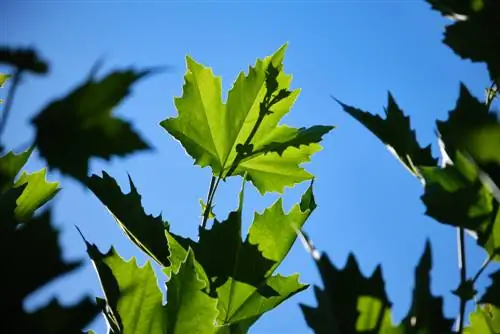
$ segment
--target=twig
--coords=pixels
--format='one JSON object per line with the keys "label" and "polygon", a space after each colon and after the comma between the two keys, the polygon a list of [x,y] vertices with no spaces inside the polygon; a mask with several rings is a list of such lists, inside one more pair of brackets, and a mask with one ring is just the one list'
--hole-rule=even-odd
{"label": "twig", "polygon": [[[466,265],[465,246],[465,232],[464,228],[460,227],[457,230],[458,255],[458,264],[460,271],[460,284],[462,285],[466,283],[467,277]],[[460,295],[459,317],[458,328],[457,332],[460,334],[463,332],[465,312],[466,307],[467,299]]]}

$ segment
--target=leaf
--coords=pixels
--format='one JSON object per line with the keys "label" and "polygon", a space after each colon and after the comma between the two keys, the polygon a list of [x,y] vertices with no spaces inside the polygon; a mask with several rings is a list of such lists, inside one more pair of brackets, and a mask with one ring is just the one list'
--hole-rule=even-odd
{"label": "leaf", "polygon": [[[241,175],[248,173],[249,178],[261,193],[272,191],[282,192],[284,188],[313,177],[299,166],[310,159],[311,155],[320,150],[321,146],[317,144],[323,135],[330,131],[333,127],[314,127],[307,129],[296,129],[277,125],[282,117],[288,113],[298,95],[298,90],[289,92],[291,77],[282,71],[282,65],[286,44],[271,56],[257,62],[249,71],[247,75],[241,72],[228,95],[227,104],[222,103],[221,77],[215,77],[210,69],[199,64],[187,56],[187,69],[182,96],[174,99],[178,113],[178,117],[165,119],[160,124],[181,143],[189,155],[195,159],[195,163],[202,167],[210,166],[214,175],[225,178],[228,174]],[[272,105],[269,113],[263,114],[262,105],[272,96],[277,102]],[[293,153],[286,153],[294,147]],[[247,144],[242,152],[243,143]],[[240,168],[234,169],[236,165]]]}
{"label": "leaf", "polygon": [[36,210],[53,198],[60,190],[58,182],[48,182],[46,179],[46,169],[45,168],[33,173],[29,173],[23,172],[19,179],[15,182],[14,187],[18,187],[22,185],[27,185],[22,194],[17,201],[17,206],[15,212],[17,219],[21,221],[30,218]]}
{"label": "leaf", "polygon": [[470,15],[482,9],[484,5],[485,0],[425,0],[431,4],[433,9],[440,11],[442,15],[447,16],[456,14],[465,15]]}
{"label": "leaf", "polygon": [[[299,283],[297,274],[287,277],[272,274],[289,251],[296,238],[297,229],[303,225],[315,206],[311,185],[302,198],[301,204],[295,205],[289,213],[284,214],[281,199],[261,214],[255,214],[254,221],[244,242],[241,238],[241,219],[243,190],[240,196],[240,206],[238,210],[231,212],[226,220],[220,223],[216,218],[210,230],[199,227],[199,242],[174,236],[174,239],[185,249],[192,248],[197,261],[205,270],[208,277],[207,281],[211,282],[210,291],[212,295],[217,296],[219,313],[218,320],[218,326],[226,326],[235,332],[245,332],[261,315],[277,306],[285,300],[308,287]],[[212,261],[215,257],[219,261]],[[175,266],[173,259],[171,264]]]}
{"label": "leaf", "polygon": [[0,193],[5,191],[12,186],[15,178],[18,174],[23,166],[25,165],[33,151],[34,147],[31,148],[19,154],[15,154],[11,151],[1,157],[0,158]]}
{"label": "leaf", "polygon": [[12,77],[12,75],[4,73],[0,73],[0,88],[4,88],[5,83]]}
{"label": "leaf", "polygon": [[[8,316],[3,318],[2,329],[9,333],[55,333],[59,334],[80,332],[82,328],[92,320],[99,311],[95,304],[91,303],[87,297],[72,305],[62,307],[55,300],[31,313],[24,312],[23,303],[26,297],[52,281],[76,269],[81,264],[77,262],[63,262],[61,251],[58,241],[58,231],[51,226],[51,214],[49,210],[36,217],[28,219],[24,224],[7,224],[7,220],[13,220],[14,211],[12,207],[10,219],[6,219],[7,212],[2,210],[2,219],[0,223],[0,242],[4,250],[0,255],[0,260],[5,269],[0,277],[0,284],[8,288],[8,292],[0,300],[0,309],[9,310]],[[0,196],[1,207],[5,205],[6,195],[10,193],[20,196],[24,186],[12,189]],[[11,203],[15,203],[16,198],[12,197]]]}
{"label": "leaf", "polygon": [[[301,304],[300,306],[309,327],[317,333],[356,333],[366,331],[372,331],[377,334],[380,329],[376,327],[378,323],[367,322],[365,318],[380,317],[385,318],[391,304],[386,294],[381,267],[377,267],[371,276],[367,278],[361,272],[353,254],[349,255],[346,265],[343,269],[336,268],[330,261],[327,255],[323,254],[315,260],[323,281],[324,289],[315,286],[314,291],[318,304],[317,308]],[[370,297],[379,303],[378,312],[373,315],[366,307],[370,305],[362,298]],[[384,321],[386,328],[388,324]]]}
{"label": "leaf", "polygon": [[48,71],[48,66],[46,62],[40,59],[35,50],[31,49],[12,49],[4,47],[0,47],[0,64],[4,64],[15,67],[17,71],[27,71],[31,72],[35,74],[46,74]]}
{"label": "leaf", "polygon": [[217,316],[217,300],[210,297],[202,291],[206,286],[205,282],[198,278],[193,252],[189,249],[186,258],[180,267],[179,271],[167,282],[167,304],[165,309],[167,314],[167,333],[216,333],[215,325]]}
{"label": "leaf", "polygon": [[486,62],[491,79],[498,84],[500,81],[500,52],[497,46],[497,41],[500,40],[500,32],[497,25],[500,20],[500,4],[495,0],[470,1],[472,10],[469,10],[464,20],[458,21],[451,25],[447,26],[444,39],[444,43],[450,47],[454,52],[462,58],[471,60],[473,62]]}
{"label": "leaf", "polygon": [[388,106],[384,109],[387,118],[383,119],[378,115],[374,115],[362,110],[345,104],[335,99],[342,107],[345,111],[361,123],[384,143],[388,148],[401,162],[410,172],[416,176],[420,176],[419,170],[420,166],[435,166],[438,162],[432,155],[430,145],[422,149],[416,138],[415,131],[411,129],[410,120],[410,116],[405,116],[403,112],[399,107],[390,92],[388,95]]}
{"label": "leaf", "polygon": [[164,231],[169,225],[163,221],[160,215],[156,217],[146,214],[141,203],[141,196],[138,192],[129,175],[130,193],[124,194],[115,180],[104,171],[102,176],[93,175],[84,182],[87,186],[107,208],[127,237],[133,242],[142,250],[162,266],[168,267],[170,263],[168,259],[170,253],[167,239]]}
{"label": "leaf", "polygon": [[420,333],[451,333],[454,320],[446,318],[443,314],[443,298],[433,296],[430,287],[430,271],[432,267],[432,262],[431,245],[427,240],[424,252],[416,269],[415,274],[415,287],[413,291],[413,298],[410,310],[402,323],[404,327]]}
{"label": "leaf", "polygon": [[171,333],[166,331],[167,321],[162,303],[163,297],[157,284],[157,280],[150,262],[146,263],[142,268],[137,266],[135,257],[125,262],[112,247],[106,254],[100,253],[96,246],[89,243],[84,239],[87,246],[87,251],[94,263],[105,295],[106,310],[105,314],[112,333]]}
{"label": "leaf", "polygon": [[123,156],[138,151],[150,148],[138,134],[133,131],[129,123],[112,116],[113,109],[128,95],[131,85],[151,72],[149,71],[138,72],[131,70],[113,72],[101,80],[97,81],[92,77],[71,92],[64,98],[49,103],[32,121],[36,128],[36,143],[42,157],[46,159],[51,168],[57,168],[62,172],[81,180],[87,177],[89,158],[94,157],[109,159],[113,156]]}
{"label": "leaf", "polygon": [[473,96],[464,84],[460,83],[460,94],[455,107],[449,114],[447,121],[438,121],[436,122],[438,130],[445,144],[448,154],[453,155],[456,150],[464,147],[463,138],[469,134],[470,132],[478,129],[485,125],[494,124],[498,121],[494,113],[490,113],[486,105]]}
{"label": "leaf", "polygon": [[[37,324],[37,333],[63,334],[81,332],[81,330],[95,318],[97,310],[95,303],[90,298],[86,297],[77,304],[70,306],[63,306],[55,299],[51,300],[48,304],[28,315],[29,322],[30,321]],[[18,327],[19,332],[27,333]]]}
{"label": "leaf", "polygon": [[[422,173],[426,182],[424,194],[422,200],[426,206],[426,214],[444,224],[465,228],[476,233],[478,244],[486,249],[490,255],[494,254],[496,249],[500,246],[500,216],[499,205],[495,201],[491,193],[480,180],[476,168],[457,150],[454,163],[443,168],[437,167],[422,168]],[[494,258],[498,260],[498,255]]]}
{"label": "leaf", "polygon": [[477,306],[475,311],[470,314],[470,326],[464,329],[464,334],[495,334],[500,333],[500,309],[497,308],[491,305],[486,304],[486,305]]}
{"label": "leaf", "polygon": [[[500,270],[498,270],[489,276],[491,277],[491,278],[493,282],[492,283],[487,289],[480,302],[483,303],[488,303],[500,308]],[[498,316],[500,317],[500,313]],[[500,325],[500,320],[499,323]]]}

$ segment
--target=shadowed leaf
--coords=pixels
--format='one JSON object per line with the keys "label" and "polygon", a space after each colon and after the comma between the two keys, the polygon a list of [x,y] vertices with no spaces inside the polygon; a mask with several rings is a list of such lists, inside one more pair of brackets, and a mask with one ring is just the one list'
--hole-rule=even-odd
{"label": "shadowed leaf", "polygon": [[150,73],[150,71],[137,72],[132,70],[114,72],[99,81],[92,78],[80,85],[66,96],[52,102],[41,111],[32,121],[36,128],[36,143],[42,157],[46,159],[51,168],[55,168],[78,179],[83,180],[87,175],[89,161],[90,157],[98,157],[109,160],[112,156],[123,156],[134,152],[150,148],[137,133],[133,131],[129,123],[112,116],[113,109],[129,94],[130,87],[138,80]]}

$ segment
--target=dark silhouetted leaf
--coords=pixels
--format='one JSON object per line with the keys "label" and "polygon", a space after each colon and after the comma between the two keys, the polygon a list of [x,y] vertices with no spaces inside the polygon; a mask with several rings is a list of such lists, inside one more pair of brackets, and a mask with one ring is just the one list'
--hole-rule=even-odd
{"label": "dark silhouetted leaf", "polygon": [[[500,308],[500,270],[499,270],[490,275],[490,276],[492,280],[492,284],[488,287],[480,302],[483,303],[489,303],[497,307],[498,308]],[[500,324],[500,320],[499,318],[499,322]]]}
{"label": "dark silhouetted leaf", "polygon": [[[5,269],[0,276],[0,285],[8,287],[8,291],[0,300],[0,309],[9,310],[8,315],[2,318],[2,329],[7,333],[31,333],[52,334],[77,333],[94,318],[99,311],[95,304],[91,303],[88,299],[84,299],[72,306],[62,306],[54,301],[32,313],[24,312],[23,302],[26,297],[55,279],[78,268],[79,262],[63,262],[58,241],[58,232],[50,224],[50,212],[46,211],[39,216],[30,219],[21,224],[14,224],[7,222],[15,220],[13,206],[15,202],[14,193],[19,197],[24,190],[25,185],[7,191],[0,198],[2,210],[0,226],[0,240],[3,250],[0,254],[0,261]],[[5,208],[10,206],[10,218],[6,217],[9,213]],[[4,201],[10,201],[10,205]]]}
{"label": "dark silhouetted leaf", "polygon": [[410,310],[403,321],[402,326],[410,328],[417,333],[426,333],[430,334],[437,333],[451,333],[454,320],[446,318],[443,313],[443,298],[433,296],[431,292],[431,283],[430,272],[432,268],[432,260],[431,245],[427,240],[424,252],[416,269],[415,274],[415,286],[413,292],[413,298]]}
{"label": "dark silhouetted leaf", "polygon": [[49,103],[32,121],[36,128],[36,140],[41,156],[45,158],[51,168],[55,168],[78,179],[82,180],[87,177],[89,160],[92,156],[107,159],[113,156],[123,156],[136,151],[148,149],[149,147],[138,134],[133,131],[129,123],[112,116],[113,109],[128,95],[131,85],[148,74],[149,71],[136,72],[132,70],[114,72],[108,75],[103,80],[96,81],[92,78],[79,86],[63,98]]}
{"label": "dark silhouetted leaf", "polygon": [[484,62],[487,64],[491,79],[499,83],[500,81],[500,51],[498,47],[498,40],[500,40],[500,29],[498,29],[498,22],[500,22],[500,3],[496,0],[426,0],[444,15],[451,16],[458,21],[446,27],[444,42],[447,45],[457,54],[462,58],[469,59],[474,62]]}
{"label": "dark silhouetted leaf", "polygon": [[48,71],[48,66],[46,62],[40,59],[34,50],[30,49],[12,49],[4,47],[0,47],[0,64],[8,65],[14,67],[19,71],[28,71],[37,74],[46,74]]}
{"label": "dark silhouetted leaf", "polygon": [[108,209],[128,238],[147,254],[160,264],[167,267],[171,264],[168,259],[169,255],[168,242],[164,231],[169,225],[162,220],[161,216],[156,217],[146,214],[141,203],[141,197],[129,175],[130,193],[124,194],[115,180],[104,171],[102,177],[93,174],[85,182],[88,187]]}
{"label": "dark silhouetted leaf", "polygon": [[432,155],[430,145],[422,149],[416,139],[415,131],[411,129],[410,120],[410,116],[405,116],[390,93],[388,95],[388,105],[385,109],[386,119],[381,118],[379,115],[374,115],[362,110],[347,105],[335,99],[342,107],[346,112],[356,119],[381,140],[412,174],[419,176],[420,174],[418,170],[419,166],[435,166],[438,162]]}
{"label": "dark silhouetted leaf", "polygon": [[[353,254],[349,255],[346,265],[343,269],[336,268],[325,254],[317,257],[311,243],[309,246],[321,275],[324,289],[314,286],[318,307],[313,307],[300,304],[307,323],[316,333],[326,334],[357,333],[370,332],[377,333],[384,328],[384,333],[393,328],[389,313],[390,303],[386,294],[381,268],[379,265],[370,277],[366,278],[361,272]],[[373,318],[381,320],[373,322]],[[379,307],[373,308],[375,304]]]}

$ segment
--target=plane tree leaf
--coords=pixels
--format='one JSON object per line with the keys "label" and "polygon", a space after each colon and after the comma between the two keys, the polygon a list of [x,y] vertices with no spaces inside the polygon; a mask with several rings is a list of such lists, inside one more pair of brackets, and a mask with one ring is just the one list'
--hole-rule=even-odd
{"label": "plane tree leaf", "polygon": [[25,165],[33,151],[33,146],[31,148],[25,151],[18,154],[14,154],[13,152],[9,152],[4,155],[0,157],[0,192],[4,191],[12,186],[16,177],[19,173],[22,167]]}
{"label": "plane tree leaf", "polygon": [[58,182],[50,182],[46,180],[46,169],[44,168],[36,172],[32,173],[23,172],[17,181],[15,182],[14,187],[18,187],[22,185],[27,185],[24,189],[22,195],[18,198],[15,213],[18,220],[22,221],[32,216],[36,210],[53,198],[60,190]]}
{"label": "plane tree leaf", "polygon": [[150,71],[143,71],[126,70],[113,72],[99,81],[91,77],[64,97],[48,104],[32,121],[36,129],[36,143],[42,157],[46,159],[50,167],[81,180],[87,177],[88,166],[90,157],[98,157],[109,160],[112,156],[123,156],[127,154],[149,148],[142,138],[132,129],[131,125],[123,120],[112,115],[113,110],[129,93],[130,87],[138,80],[150,73]]}
{"label": "plane tree leaf", "polygon": [[343,110],[356,119],[381,140],[411,173],[420,177],[419,166],[436,166],[437,160],[432,156],[430,144],[423,149],[417,141],[415,131],[411,129],[410,120],[410,116],[405,116],[402,110],[400,109],[392,95],[388,93],[388,105],[384,109],[386,117],[385,120],[381,117],[343,103],[335,99],[341,106]]}
{"label": "plane tree leaf", "polygon": [[[59,277],[71,272],[80,266],[80,262],[64,262],[58,242],[58,231],[51,226],[51,216],[50,211],[45,211],[41,215],[19,222],[15,217],[15,209],[16,197],[21,196],[26,185],[22,185],[18,188],[12,188],[0,196],[1,209],[0,234],[0,242],[4,250],[0,255],[0,260],[7,270],[3,272],[0,278],[0,283],[8,288],[8,292],[0,300],[0,307],[4,310],[9,310],[9,315],[3,318],[2,327],[5,332],[20,333],[54,333],[59,334],[80,332],[97,314],[99,310],[94,303],[87,298],[82,299],[73,305],[62,306],[55,299],[31,313],[25,311],[23,305],[24,299],[29,295]],[[17,225],[8,222],[16,221]],[[10,210],[5,209],[10,206]]]}
{"label": "plane tree leaf", "polygon": [[141,196],[138,192],[129,175],[130,193],[124,194],[121,190],[115,179],[105,172],[103,172],[101,177],[94,175],[86,179],[85,184],[107,208],[127,237],[137,245],[142,250],[160,264],[166,267],[170,265],[168,258],[170,256],[168,242],[164,230],[168,228],[168,223],[164,222],[160,215],[156,217],[146,214],[141,203]]}
{"label": "plane tree leaf", "polygon": [[[318,255],[315,261],[321,275],[324,289],[314,286],[314,290],[318,305],[314,307],[300,304],[303,313],[308,326],[317,333],[361,333],[367,331],[379,333],[382,327],[388,330],[393,327],[388,312],[391,304],[387,296],[380,266],[377,267],[370,277],[365,277],[361,272],[354,255],[350,254],[344,269],[339,269],[333,265],[326,254]],[[384,319],[382,323],[366,321],[374,317]],[[374,305],[379,307],[370,309],[369,307]]]}
{"label": "plane tree leaf", "polygon": [[430,273],[432,266],[432,260],[431,245],[427,240],[424,252],[415,271],[415,286],[413,292],[413,298],[410,310],[404,319],[401,326],[410,329],[418,333],[452,333],[452,327],[455,320],[446,318],[443,313],[443,298],[433,296],[431,292]]}
{"label": "plane tree leaf", "polygon": [[218,312],[217,307],[217,300],[202,291],[207,287],[205,282],[199,279],[196,266],[193,252],[189,249],[186,258],[181,265],[178,272],[171,277],[167,284],[167,303],[166,307],[167,321],[167,333],[216,333],[216,321]]}
{"label": "plane tree leaf", "polygon": [[[159,124],[181,143],[189,155],[194,159],[196,164],[202,167],[210,166],[214,175],[222,177],[247,174],[249,178],[261,193],[272,191],[281,192],[286,187],[313,177],[299,165],[310,160],[311,155],[320,150],[319,140],[334,127],[328,126],[318,126],[305,129],[296,129],[278,124],[282,117],[289,112],[298,95],[298,90],[290,91],[291,76],[284,73],[282,65],[286,44],[269,57],[257,61],[255,65],[249,68],[248,74],[240,73],[228,95],[226,104],[222,100],[221,78],[214,76],[211,70],[187,57],[187,71],[182,96],[174,99],[178,113],[178,117],[165,119]],[[293,147],[294,151],[288,153]]]}
{"label": "plane tree leaf", "polygon": [[465,85],[461,82],[459,96],[454,109],[450,111],[447,120],[436,122],[437,128],[446,148],[447,153],[452,156],[457,149],[462,149],[464,144],[463,140],[468,134],[475,130],[482,128],[483,126],[497,123],[497,119],[494,113],[490,113],[487,106],[472,95]]}
{"label": "plane tree leaf", "polygon": [[[492,283],[487,289],[480,302],[483,303],[488,303],[493,305],[497,308],[500,308],[500,270],[498,270],[489,276],[492,278]],[[497,318],[498,322],[500,325],[500,319],[498,319]]]}
{"label": "plane tree leaf", "polygon": [[[500,215],[499,206],[492,194],[481,181],[476,168],[464,155],[457,151],[453,165],[447,165],[443,168],[439,167],[427,167],[421,169],[425,181],[425,189],[422,200],[426,207],[426,214],[444,224],[465,228],[476,235],[478,244],[486,249],[490,255],[496,254],[496,249],[500,247]],[[495,260],[499,259],[498,255],[495,255]]]}
{"label": "plane tree leaf", "polygon": [[492,305],[486,304],[484,305],[478,305],[475,311],[470,314],[470,325],[464,329],[464,334],[495,334],[500,333],[500,309]]}
{"label": "plane tree leaf", "polygon": [[123,260],[112,247],[106,254],[100,253],[96,246],[85,241],[87,245],[87,251],[95,264],[106,298],[100,302],[105,304],[104,312],[110,327],[110,333],[135,333],[139,334],[154,333],[174,334],[179,333],[214,333],[217,314],[216,300],[202,291],[206,287],[206,283],[198,278],[194,265],[194,258],[192,251],[188,250],[186,258],[181,264],[177,272],[173,273],[167,284],[167,305],[162,305],[163,296],[158,286],[156,277],[151,264],[149,260],[143,267],[138,267],[135,257],[128,261]]}
{"label": "plane tree leaf", "polygon": [[128,261],[123,260],[112,247],[106,254],[102,254],[95,245],[90,244],[84,239],[87,246],[87,251],[95,265],[105,297],[101,302],[105,304],[103,308],[111,333],[167,333],[165,312],[162,304],[163,296],[157,284],[157,280],[151,264],[147,262],[142,268],[137,265],[135,257]]}
{"label": "plane tree leaf", "polygon": [[18,71],[27,71],[35,74],[42,75],[48,73],[48,64],[39,57],[35,50],[31,49],[15,49],[4,47],[0,47],[0,64],[3,64],[14,67]]}
{"label": "plane tree leaf", "polygon": [[[281,200],[276,201],[274,205],[267,209],[261,214],[256,213],[248,234],[244,242],[241,233],[241,223],[242,197],[240,197],[240,206],[238,210],[231,212],[226,220],[221,222],[215,219],[213,225],[210,229],[200,228],[198,241],[173,236],[184,249],[192,248],[197,261],[206,271],[208,278],[211,283],[210,290],[211,295],[217,296],[219,314],[217,320],[220,329],[219,333],[223,333],[227,330],[233,332],[244,332],[264,313],[274,308],[287,299],[308,287],[298,282],[298,274],[287,277],[272,274],[292,247],[297,235],[297,229],[301,228],[315,207],[311,186],[303,196],[301,203],[294,206],[289,213],[284,214]],[[215,257],[219,261],[212,261]]]}
{"label": "plane tree leaf", "polygon": [[484,62],[487,64],[491,79],[499,83],[500,81],[500,52],[497,46],[497,41],[500,40],[500,32],[497,25],[500,20],[500,4],[495,0],[462,0],[458,1],[444,0],[426,0],[444,15],[453,17],[457,20],[452,24],[447,26],[444,36],[444,43],[450,47],[456,54],[465,59],[468,59],[474,62]]}

